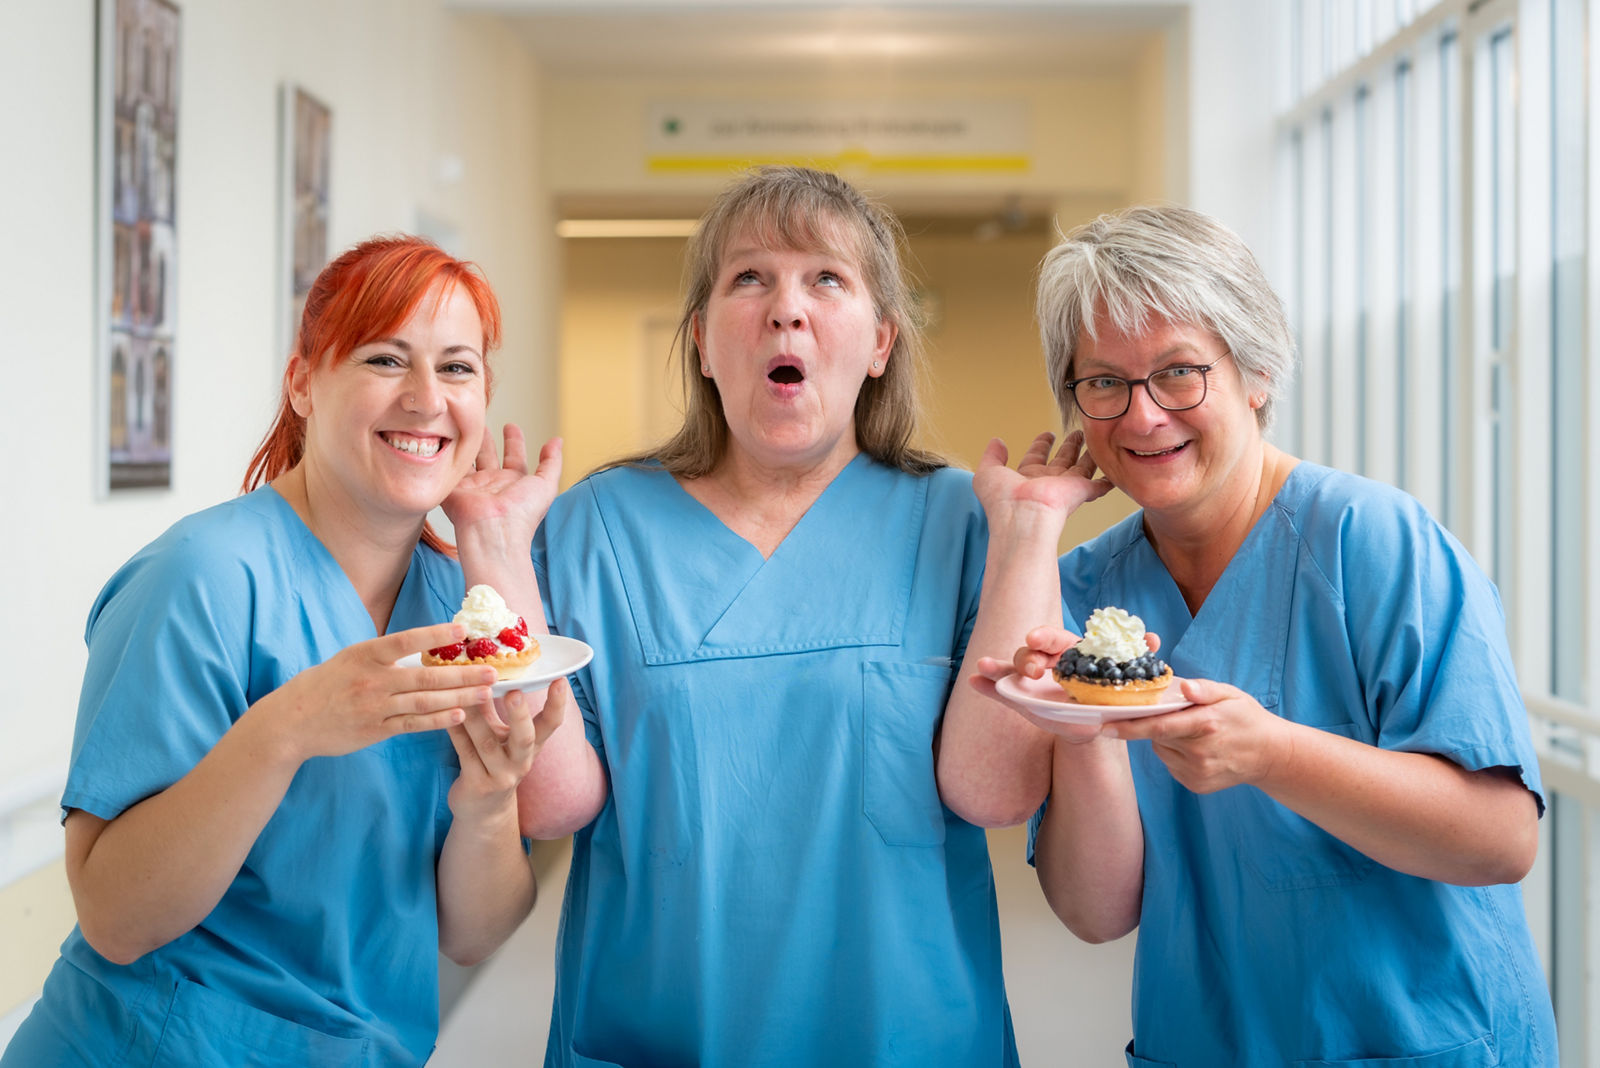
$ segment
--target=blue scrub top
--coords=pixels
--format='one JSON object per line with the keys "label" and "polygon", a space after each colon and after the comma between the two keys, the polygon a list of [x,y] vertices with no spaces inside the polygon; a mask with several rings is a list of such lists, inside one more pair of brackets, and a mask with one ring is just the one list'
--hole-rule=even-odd
{"label": "blue scrub top", "polygon": [[[347,756],[307,760],[221,901],[196,928],[125,967],[106,961],[73,929],[35,1007],[2,1058],[5,1068],[62,1065],[420,1065],[431,1053],[438,1025],[435,865],[451,820],[445,797],[459,766],[445,731],[398,737]],[[108,820],[184,776],[256,700],[352,643],[376,636],[371,618],[341,569],[283,498],[268,487],[183,519],[114,574],[96,602],[87,625],[88,657],[64,805]],[[391,631],[448,620],[464,593],[459,564],[419,544],[392,614]]]}
{"label": "blue scrub top", "polygon": [[557,984],[546,1063],[552,1066],[1015,1065],[1016,1055],[1003,987],[995,894],[984,833],[941,805],[933,771],[933,739],[976,614],[987,534],[966,473],[949,470],[915,478],[860,457],[845,467],[768,560],[657,468],[619,467],[588,478],[558,498],[536,540],[534,557],[553,629],[589,642],[596,656],[574,681],[586,728],[610,776],[610,797],[595,821],[576,835],[558,947]]}
{"label": "blue scrub top", "polygon": [[[1557,1051],[1551,1003],[1516,885],[1461,887],[1410,876],[1379,865],[1247,784],[1200,796],[1175,781],[1147,742],[1129,748],[1145,839],[1145,880],[1136,955],[1130,1066],[1409,1066],[1443,1068],[1556,1065]],[[1495,590],[1461,545],[1406,494],[1371,481],[1302,461],[1289,477],[1194,618],[1143,532],[1141,512],[1061,559],[1063,594],[1068,613],[1082,619],[1098,606],[1116,605],[1142,617],[1177,674],[1235,684],[1277,715],[1386,749],[1439,754],[1468,769],[1511,768],[1543,804],[1537,766]]]}

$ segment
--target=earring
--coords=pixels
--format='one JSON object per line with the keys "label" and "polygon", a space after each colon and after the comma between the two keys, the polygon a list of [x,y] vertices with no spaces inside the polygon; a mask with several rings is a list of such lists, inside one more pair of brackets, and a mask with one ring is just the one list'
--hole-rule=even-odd
{"label": "earring", "polygon": [[702,363],[701,368],[702,375],[709,376],[710,373],[709,364],[705,363]]}
{"label": "earring", "polygon": [[881,370],[882,366],[881,361],[873,361],[872,368],[874,371]]}

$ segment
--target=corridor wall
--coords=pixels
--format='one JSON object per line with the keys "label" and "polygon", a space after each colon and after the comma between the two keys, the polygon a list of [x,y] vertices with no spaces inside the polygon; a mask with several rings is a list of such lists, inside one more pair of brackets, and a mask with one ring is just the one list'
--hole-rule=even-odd
{"label": "corridor wall", "polygon": [[73,918],[60,865],[55,803],[65,771],[84,659],[82,627],[94,595],[116,566],[178,518],[236,493],[247,460],[275,410],[283,362],[278,325],[278,95],[284,81],[296,82],[332,107],[331,254],[375,232],[432,230],[452,237],[452,250],[481,264],[504,303],[505,348],[497,357],[498,390],[492,419],[517,421],[537,440],[555,426],[551,245],[537,167],[540,71],[496,16],[452,14],[440,0],[182,0],[177,182],[176,346],[173,368],[172,488],[98,495],[95,484],[94,257],[95,0],[9,0],[0,10],[0,93],[11,103],[0,114],[0,222],[7,254],[0,258],[0,323],[6,324],[9,461],[0,468],[0,495],[6,503],[0,571],[0,638],[14,665],[0,686],[0,1018],[35,992]]}

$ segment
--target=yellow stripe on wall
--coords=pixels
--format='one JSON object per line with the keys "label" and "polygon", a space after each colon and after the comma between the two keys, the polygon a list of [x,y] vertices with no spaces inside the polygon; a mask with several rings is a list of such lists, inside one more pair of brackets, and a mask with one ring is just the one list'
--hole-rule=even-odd
{"label": "yellow stripe on wall", "polygon": [[929,173],[1016,173],[1031,170],[1031,157],[1017,155],[921,156],[873,156],[867,153],[845,152],[832,155],[811,156],[799,155],[739,156],[657,156],[648,158],[648,169],[654,173],[727,172],[763,165],[803,165],[832,170],[856,167],[876,172]]}

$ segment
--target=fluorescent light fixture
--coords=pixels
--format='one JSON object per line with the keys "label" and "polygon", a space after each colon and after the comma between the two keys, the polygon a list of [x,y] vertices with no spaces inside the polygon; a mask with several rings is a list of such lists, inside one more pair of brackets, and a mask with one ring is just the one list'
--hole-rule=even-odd
{"label": "fluorescent light fixture", "polygon": [[695,219],[566,219],[556,222],[556,235],[562,238],[683,238],[691,235],[697,223]]}

